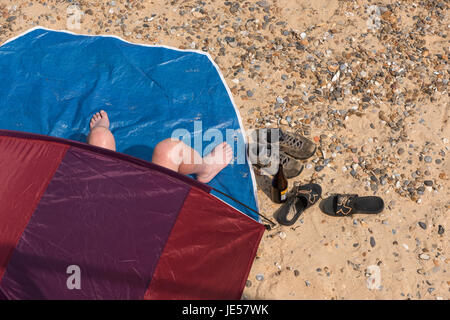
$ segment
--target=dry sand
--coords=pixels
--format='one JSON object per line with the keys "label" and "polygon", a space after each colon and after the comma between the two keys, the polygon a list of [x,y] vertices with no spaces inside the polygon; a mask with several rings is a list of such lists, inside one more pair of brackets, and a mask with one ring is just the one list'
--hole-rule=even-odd
{"label": "dry sand", "polygon": [[[449,207],[449,114],[448,69],[450,25],[447,1],[397,1],[277,0],[234,2],[212,0],[132,1],[22,1],[0,0],[0,43],[37,25],[55,29],[67,29],[68,7],[74,4],[82,12],[80,28],[70,30],[82,34],[112,34],[136,43],[157,44],[208,51],[222,70],[243,118],[246,129],[279,126],[292,131],[298,130],[320,145],[316,155],[308,160],[304,172],[288,183],[313,181],[321,184],[325,194],[346,192],[382,196],[386,204],[384,212],[376,216],[364,215],[336,219],[325,215],[316,207],[309,209],[293,227],[278,227],[264,236],[243,295],[245,299],[449,299]],[[267,177],[258,177],[260,210],[271,217],[277,207],[267,196]],[[376,276],[378,269],[381,283],[367,280]]]}

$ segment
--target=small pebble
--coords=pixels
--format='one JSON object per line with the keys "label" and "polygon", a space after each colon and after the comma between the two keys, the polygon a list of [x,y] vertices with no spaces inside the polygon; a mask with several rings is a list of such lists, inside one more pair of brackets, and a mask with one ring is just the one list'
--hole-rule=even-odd
{"label": "small pebble", "polygon": [[431,257],[427,254],[423,253],[419,255],[419,258],[423,260],[429,260],[430,258]]}
{"label": "small pebble", "polygon": [[276,101],[278,104],[282,104],[285,103],[284,99],[280,97],[278,97],[277,96]]}
{"label": "small pebble", "polygon": [[425,180],[424,182],[425,186],[433,186],[433,181],[431,180]]}
{"label": "small pebble", "polygon": [[418,222],[418,224],[421,228],[425,230],[427,227],[427,225],[426,224],[422,222]]}
{"label": "small pebble", "polygon": [[370,243],[371,247],[375,247],[376,243],[374,237],[370,237]]}
{"label": "small pebble", "polygon": [[315,167],[315,169],[318,173],[319,172],[325,168],[323,167],[325,166],[319,165]]}
{"label": "small pebble", "polygon": [[257,1],[256,4],[261,7],[266,8],[264,7],[269,7],[268,3],[266,3],[268,2],[264,0],[262,1]]}

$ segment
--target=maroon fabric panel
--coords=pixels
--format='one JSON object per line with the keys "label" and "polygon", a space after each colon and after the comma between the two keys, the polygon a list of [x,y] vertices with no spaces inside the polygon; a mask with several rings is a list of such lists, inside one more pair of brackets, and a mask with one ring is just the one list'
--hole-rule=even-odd
{"label": "maroon fabric panel", "polygon": [[[171,230],[190,188],[187,184],[163,173],[90,151],[72,147],[67,152],[41,200],[11,258],[0,287],[0,291],[9,299],[142,299],[145,293]],[[69,290],[66,284],[68,277],[67,268],[72,265],[80,266],[81,274],[81,289]]]}
{"label": "maroon fabric panel", "polygon": [[187,198],[171,233],[163,253],[159,261],[150,285],[144,299],[240,299],[261,238],[265,230],[264,226],[245,215],[239,212],[215,197],[200,190],[192,188]]}
{"label": "maroon fabric panel", "polygon": [[19,138],[5,137],[0,136],[0,284],[12,253],[49,182],[67,150],[67,146],[60,144],[48,142],[36,142]]}

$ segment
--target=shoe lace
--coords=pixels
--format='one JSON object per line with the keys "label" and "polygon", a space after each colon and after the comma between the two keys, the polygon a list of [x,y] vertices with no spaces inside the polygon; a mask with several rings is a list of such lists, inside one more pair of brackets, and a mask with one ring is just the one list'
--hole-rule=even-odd
{"label": "shoe lace", "polygon": [[290,134],[284,132],[280,130],[280,141],[282,141],[292,147],[296,147],[301,148],[303,141]]}
{"label": "shoe lace", "polygon": [[288,164],[291,160],[290,158],[286,156],[282,153],[281,152],[279,156],[280,162],[283,166],[284,166]]}

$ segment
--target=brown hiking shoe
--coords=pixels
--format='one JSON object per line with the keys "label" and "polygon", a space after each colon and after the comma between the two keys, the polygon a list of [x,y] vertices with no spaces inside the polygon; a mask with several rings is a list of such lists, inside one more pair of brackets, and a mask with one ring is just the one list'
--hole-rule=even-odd
{"label": "brown hiking shoe", "polygon": [[314,155],[316,149],[316,145],[312,141],[301,135],[297,133],[293,133],[289,132],[279,129],[257,129],[254,134],[258,143],[263,144],[268,144],[279,143],[279,149],[285,153],[297,159],[301,159],[301,160],[309,158]]}
{"label": "brown hiking shoe", "polygon": [[284,173],[287,179],[289,179],[293,178],[297,176],[303,171],[304,167],[299,161],[282,152],[280,152],[279,156],[279,160],[283,167]]}
{"label": "brown hiking shoe", "polygon": [[[253,157],[257,156],[256,162],[252,163],[259,168],[264,169],[268,173],[272,175],[275,174],[278,169],[278,163],[282,164],[284,173],[287,179],[293,178],[297,176],[302,172],[304,168],[303,164],[299,161],[291,157],[283,152],[279,152],[278,159],[275,159],[276,155],[272,154],[271,150],[270,145],[267,145],[266,148],[262,148],[257,144],[251,144],[249,147],[249,152],[251,152]],[[269,172],[269,169],[274,169],[275,172]],[[265,154],[261,153],[265,152]]]}

